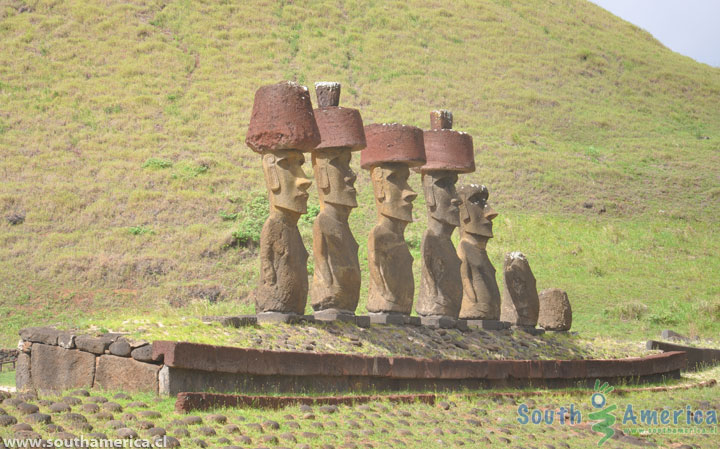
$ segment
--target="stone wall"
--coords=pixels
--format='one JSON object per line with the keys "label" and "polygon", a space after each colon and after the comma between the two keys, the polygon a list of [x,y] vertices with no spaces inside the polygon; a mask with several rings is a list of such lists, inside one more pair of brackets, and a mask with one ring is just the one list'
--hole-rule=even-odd
{"label": "stone wall", "polygon": [[106,334],[96,337],[75,334],[45,327],[21,329],[16,372],[16,387],[20,390],[60,391],[75,388],[101,388],[109,390],[141,391],[158,393],[158,375],[162,365],[161,360],[152,358],[152,345],[143,341],[132,341],[119,334]]}

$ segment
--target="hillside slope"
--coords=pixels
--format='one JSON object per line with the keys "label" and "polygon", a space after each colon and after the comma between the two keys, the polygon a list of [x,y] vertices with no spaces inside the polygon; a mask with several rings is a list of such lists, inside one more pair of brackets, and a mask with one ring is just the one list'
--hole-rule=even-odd
{"label": "hillside slope", "polygon": [[[697,315],[711,318],[696,331],[718,330],[720,289],[706,281],[720,277],[717,230],[720,205],[720,71],[670,51],[645,32],[584,0],[466,1],[451,5],[437,1],[300,1],[223,3],[180,1],[34,1],[0,0],[0,144],[2,176],[0,195],[0,312],[8,330],[1,341],[10,342],[15,329],[33,320],[66,323],[151,311],[187,314],[210,310],[247,310],[242,299],[255,283],[257,266],[254,250],[238,247],[231,231],[252,229],[262,217],[264,189],[258,159],[243,143],[255,89],[288,78],[310,85],[320,80],[343,82],[342,105],[360,108],[366,123],[396,121],[428,128],[430,110],[441,107],[453,110],[457,127],[474,135],[478,171],[462,179],[490,185],[493,205],[500,211],[491,257],[498,267],[506,250],[523,249],[531,259],[541,287],[565,286],[580,310],[579,329],[595,332],[598,321],[623,331],[673,325],[687,329]],[[375,218],[368,176],[361,172],[357,184],[361,206],[350,219],[361,245]],[[424,202],[419,196],[408,240],[417,248],[425,221]],[[24,215],[24,223],[12,226],[4,218],[12,214]],[[308,238],[311,219],[301,225]]]}

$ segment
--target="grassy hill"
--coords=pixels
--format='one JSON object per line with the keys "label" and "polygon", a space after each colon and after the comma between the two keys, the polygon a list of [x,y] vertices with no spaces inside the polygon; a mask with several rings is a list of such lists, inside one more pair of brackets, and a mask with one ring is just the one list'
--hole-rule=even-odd
{"label": "grassy hill", "polygon": [[[257,280],[258,263],[255,252],[238,241],[254,234],[266,208],[259,158],[243,144],[255,89],[287,78],[310,85],[318,80],[343,82],[342,105],[360,108],[366,123],[395,121],[428,128],[430,110],[441,107],[454,111],[455,127],[473,134],[478,170],[460,180],[488,184],[493,205],[500,213],[489,252],[498,269],[507,251],[522,250],[528,256],[541,288],[560,287],[568,291],[575,310],[575,329],[589,334],[641,337],[666,326],[709,337],[720,332],[720,118],[720,71],[670,51],[645,32],[584,0],[427,2],[343,1],[220,2],[162,1],[36,1],[0,0],[0,219],[0,347],[14,344],[18,327],[41,322],[73,326],[134,327],[144,322],[175,321],[205,313],[242,313],[253,309],[244,299]],[[360,206],[350,218],[365,263],[365,238],[375,219],[370,181],[355,159]],[[426,221],[422,195],[414,208],[418,222],[408,227],[407,238],[416,254]],[[300,224],[309,249],[312,217]],[[15,213],[25,221],[13,226],[5,218]],[[419,191],[419,175],[411,183]]]}

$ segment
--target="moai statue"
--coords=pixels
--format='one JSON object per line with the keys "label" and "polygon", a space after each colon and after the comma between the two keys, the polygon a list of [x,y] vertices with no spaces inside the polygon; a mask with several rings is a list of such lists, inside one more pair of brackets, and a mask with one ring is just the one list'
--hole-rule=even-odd
{"label": "moai statue", "polygon": [[313,113],[308,89],[291,81],[261,87],[256,93],[246,141],[249,147],[262,155],[262,165],[270,200],[270,214],[262,229],[260,240],[260,251],[261,265],[260,282],[254,293],[258,321],[288,321],[304,313],[308,291],[307,252],[297,227],[298,219],[307,212],[308,187],[312,184],[301,168],[305,158],[303,152],[309,152],[320,143],[320,135]]}
{"label": "moai statue", "polygon": [[516,327],[533,334],[545,332],[541,329],[536,329],[539,315],[539,297],[536,287],[536,281],[526,257],[522,252],[511,252],[506,255],[503,268],[504,280],[504,288],[501,303],[501,319],[509,322]]}
{"label": "moai statue", "polygon": [[318,105],[314,113],[322,141],[311,154],[321,211],[314,221],[313,234],[314,273],[310,293],[315,318],[319,320],[332,320],[355,321],[354,313],[359,301],[361,274],[358,256],[358,245],[349,227],[348,218],[353,208],[358,207],[354,185],[356,174],[350,167],[352,152],[360,150],[366,146],[366,142],[362,119],[358,110],[338,106],[341,87],[340,83],[315,83]]}
{"label": "moai statue", "polygon": [[498,215],[488,204],[489,191],[485,186],[472,184],[459,187],[458,192],[462,203],[460,207],[460,224],[461,233],[458,248],[458,255],[461,261],[461,274],[463,289],[462,304],[459,315],[461,319],[467,320],[468,326],[495,330],[509,327],[510,323],[499,321],[500,315],[501,297],[496,278],[496,271],[489,259],[486,250],[487,241],[493,237],[493,219]]}
{"label": "moai statue", "polygon": [[421,249],[422,257],[422,270],[419,295],[416,310],[423,324],[433,327],[453,327],[460,311],[462,299],[462,282],[460,274],[461,263],[451,239],[454,229],[460,225],[459,212],[460,201],[456,189],[458,174],[471,172],[475,169],[472,137],[468,134],[452,130],[452,115],[450,111],[438,110],[431,113],[431,130],[423,132],[427,163],[420,168],[428,215],[428,227],[423,236]]}
{"label": "moai statue", "polygon": [[410,320],[414,293],[414,284],[412,268],[413,258],[404,239],[404,231],[408,223],[412,222],[412,201],[418,196],[410,187],[407,181],[410,174],[410,167],[422,166],[426,162],[422,130],[416,127],[399,124],[375,124],[364,127],[368,145],[361,153],[361,167],[370,171],[378,215],[377,225],[371,230],[368,242],[368,257],[370,281],[367,307],[373,323],[398,324],[412,323],[417,324],[418,320]]}

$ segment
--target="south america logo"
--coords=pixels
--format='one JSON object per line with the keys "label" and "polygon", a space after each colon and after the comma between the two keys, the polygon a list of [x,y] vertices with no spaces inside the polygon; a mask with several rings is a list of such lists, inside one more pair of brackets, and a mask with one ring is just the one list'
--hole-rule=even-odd
{"label": "south america logo", "polygon": [[616,403],[605,408],[606,402],[606,395],[613,391],[614,387],[611,386],[606,382],[601,385],[598,378],[595,383],[594,392],[591,397],[591,404],[594,409],[602,409],[588,414],[589,421],[598,421],[590,427],[593,431],[604,434],[598,442],[599,447],[615,434],[615,430],[611,427],[615,422],[616,418],[613,413],[617,408]]}

